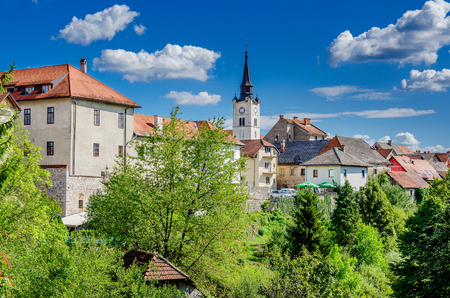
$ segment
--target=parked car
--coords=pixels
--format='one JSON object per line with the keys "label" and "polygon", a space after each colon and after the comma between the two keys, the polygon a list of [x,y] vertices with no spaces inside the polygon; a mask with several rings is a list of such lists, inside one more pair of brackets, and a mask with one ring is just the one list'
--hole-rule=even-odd
{"label": "parked car", "polygon": [[294,189],[287,188],[283,188],[282,187],[281,192],[284,196],[285,197],[295,197],[296,195],[296,190]]}
{"label": "parked car", "polygon": [[271,199],[276,198],[282,198],[286,197],[287,194],[282,192],[281,190],[270,190],[270,197]]}

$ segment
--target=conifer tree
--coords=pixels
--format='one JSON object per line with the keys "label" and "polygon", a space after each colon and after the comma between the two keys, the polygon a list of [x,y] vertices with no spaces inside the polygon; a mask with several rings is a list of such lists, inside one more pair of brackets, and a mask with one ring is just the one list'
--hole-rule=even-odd
{"label": "conifer tree", "polygon": [[344,185],[338,189],[338,196],[336,199],[336,208],[333,213],[331,221],[332,225],[332,229],[335,233],[335,237],[336,241],[340,246],[344,246],[353,244],[355,239],[358,228],[358,223],[360,219],[359,209],[358,205],[355,201],[353,190],[349,182],[347,180]]}
{"label": "conifer tree", "polygon": [[303,189],[298,192],[294,203],[294,224],[290,230],[289,235],[292,253],[296,255],[300,253],[304,249],[308,250],[310,253],[315,255],[320,254],[326,254],[328,250],[328,246],[326,242],[327,235],[323,224],[321,220],[322,216],[321,212],[317,208],[318,195],[307,189]]}

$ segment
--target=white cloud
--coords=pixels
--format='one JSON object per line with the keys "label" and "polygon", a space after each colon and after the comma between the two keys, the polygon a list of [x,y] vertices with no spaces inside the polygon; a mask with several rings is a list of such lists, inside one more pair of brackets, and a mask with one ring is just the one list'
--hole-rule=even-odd
{"label": "white cloud", "polygon": [[367,135],[365,135],[357,134],[352,137],[354,138],[361,139],[368,143],[368,144],[372,146],[375,142],[375,140],[369,137],[371,136]]}
{"label": "white cloud", "polygon": [[419,64],[423,62],[427,64],[431,64],[436,62],[438,56],[437,51],[443,46],[450,43],[450,20],[447,14],[450,9],[450,4],[442,0],[437,0],[433,1],[427,1],[421,9],[412,11],[408,11],[398,20],[396,24],[391,24],[384,28],[374,27],[354,38],[348,30],[341,33],[330,45],[327,49],[328,54],[327,61],[330,66],[334,67],[338,66],[341,62],[356,62],[383,61],[396,62],[402,64],[408,63]]}
{"label": "white cloud", "polygon": [[450,148],[445,148],[445,147],[441,145],[438,145],[434,146],[428,146],[422,149],[421,151],[426,151],[435,152],[444,153],[450,151]]}
{"label": "white cloud", "polygon": [[408,146],[412,151],[418,150],[420,142],[414,137],[414,135],[408,132],[401,132],[396,135],[394,143]]}
{"label": "white cloud", "polygon": [[387,135],[378,140],[378,142],[386,143],[390,140],[393,140]]}
{"label": "white cloud", "polygon": [[134,25],[134,29],[136,34],[140,35],[140,36],[144,34],[147,29],[144,25],[140,24],[141,25]]}
{"label": "white cloud", "polygon": [[192,46],[183,46],[167,44],[163,50],[150,53],[143,50],[137,53],[120,49],[115,50],[109,49],[103,50],[100,58],[94,58],[93,62],[94,68],[98,68],[102,72],[118,72],[124,74],[124,78],[131,82],[140,81],[147,81],[169,79],[184,79],[188,78],[202,81],[206,81],[209,77],[207,71],[213,69],[216,61],[222,54],[204,48]]}
{"label": "white cloud", "polygon": [[36,3],[37,4],[38,4],[38,0],[32,0],[32,2]]}
{"label": "white cloud", "polygon": [[410,70],[410,79],[403,79],[401,82],[401,89],[411,91],[447,91],[446,88],[450,86],[450,69],[445,69],[445,68],[440,71],[436,71],[431,69],[425,70],[421,72],[417,70]]}
{"label": "white cloud", "polygon": [[349,96],[349,98],[360,100],[385,100],[392,99],[390,92],[377,92],[372,89],[368,89],[350,85],[337,85],[339,86],[321,87],[308,90],[314,93],[329,100],[333,101],[344,96]]}
{"label": "white cloud", "polygon": [[73,17],[71,22],[63,29],[59,31],[59,35],[54,39],[63,38],[69,43],[81,44],[85,46],[97,40],[111,40],[117,32],[123,31],[134,18],[140,14],[138,12],[130,11],[128,6],[124,5],[114,5],[113,7],[107,8],[104,10],[91,15],[91,14],[86,15],[85,20],[79,19],[75,16]]}
{"label": "white cloud", "polygon": [[232,130],[233,128],[233,119],[231,118],[227,118],[225,121],[224,126],[226,131],[227,130]]}
{"label": "white cloud", "polygon": [[340,86],[322,87],[316,88],[309,90],[309,91],[314,93],[320,96],[325,97],[330,100],[334,100],[343,96],[344,95],[361,92],[370,92],[373,90],[369,89],[364,89],[357,86],[345,85],[338,85]]}
{"label": "white cloud", "polygon": [[209,94],[206,92],[201,92],[197,95],[191,93],[193,92],[185,92],[187,91],[180,92],[172,91],[164,96],[167,98],[171,98],[175,99],[175,103],[182,105],[197,105],[202,106],[210,104],[215,105],[221,100],[221,96],[219,95],[213,94]]}

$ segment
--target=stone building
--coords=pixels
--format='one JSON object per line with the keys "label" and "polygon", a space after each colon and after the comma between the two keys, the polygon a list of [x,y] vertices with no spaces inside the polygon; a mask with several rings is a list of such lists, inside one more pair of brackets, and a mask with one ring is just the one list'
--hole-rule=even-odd
{"label": "stone building", "polygon": [[292,142],[325,140],[327,138],[327,134],[323,131],[312,124],[310,118],[304,118],[303,120],[299,120],[298,117],[293,117],[293,119],[287,119],[281,114],[279,120],[265,136],[263,139],[271,143],[281,143],[283,140],[287,143]]}
{"label": "stone building", "polygon": [[41,166],[49,170],[52,175],[53,186],[48,189],[49,194],[55,196],[62,208],[62,217],[82,212],[88,203],[89,196],[95,193],[102,188],[101,182],[104,178],[107,167],[111,169],[118,155],[125,154],[127,142],[132,138],[134,121],[134,109],[141,106],[90,76],[86,72],[86,59],[81,59],[80,64],[80,70],[68,64],[15,70],[14,79],[3,87],[12,94],[23,110],[20,116],[25,128],[30,132],[29,139],[33,144],[42,148],[41,152],[42,158]]}

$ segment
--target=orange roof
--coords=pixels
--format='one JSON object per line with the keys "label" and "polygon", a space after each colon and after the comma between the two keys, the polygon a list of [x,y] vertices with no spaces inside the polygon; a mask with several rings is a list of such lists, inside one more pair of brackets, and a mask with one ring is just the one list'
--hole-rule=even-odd
{"label": "orange roof", "polygon": [[424,188],[428,188],[429,186],[427,182],[423,180],[419,174],[415,173],[402,172],[392,171],[386,171],[387,174],[393,179],[403,188],[417,188],[421,187]]}
{"label": "orange roof", "polygon": [[4,85],[5,89],[9,86],[20,87],[47,84],[53,84],[53,87],[46,93],[41,93],[40,90],[35,90],[27,95],[20,95],[24,92],[16,90],[13,94],[17,101],[28,100],[66,97],[75,97],[101,101],[138,108],[141,106],[123,95],[97,80],[69,64],[49,66],[17,70],[12,73],[14,80]]}
{"label": "orange roof", "polygon": [[259,150],[263,147],[270,147],[277,148],[274,145],[262,139],[258,139],[254,140],[242,140],[241,142],[245,144],[245,145],[241,150],[241,156],[247,156],[253,158],[255,157]]}
{"label": "orange roof", "polygon": [[413,153],[410,149],[409,147],[402,145],[396,145],[403,153],[404,154],[411,154]]}
{"label": "orange roof", "polygon": [[[134,131],[139,134],[144,135],[152,133],[155,126],[155,116],[144,115],[140,114],[134,114]],[[213,129],[217,128],[213,124],[208,121],[204,120],[198,121],[183,121],[185,124],[185,128],[187,133],[190,138],[198,133],[198,127],[208,126],[209,128]],[[237,145],[244,145],[237,139],[233,137],[229,130],[225,130],[224,132],[227,133],[227,138],[230,142],[234,142]],[[166,124],[170,123],[171,119],[162,117],[163,123]]]}
{"label": "orange roof", "polygon": [[432,181],[435,177],[436,179],[441,180],[440,176],[435,169],[428,161],[420,159],[412,159],[407,156],[393,156],[391,159],[391,163],[394,158],[397,162],[406,172],[419,174],[422,178],[428,181]]}
{"label": "orange roof", "polygon": [[327,134],[325,132],[311,124],[306,124],[306,120],[292,119],[283,118],[289,123],[293,123],[297,125],[299,127],[313,134],[318,134],[327,136]]}
{"label": "orange roof", "polygon": [[393,150],[394,149],[374,149],[379,153],[385,158],[387,158],[389,155]]}

